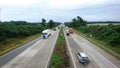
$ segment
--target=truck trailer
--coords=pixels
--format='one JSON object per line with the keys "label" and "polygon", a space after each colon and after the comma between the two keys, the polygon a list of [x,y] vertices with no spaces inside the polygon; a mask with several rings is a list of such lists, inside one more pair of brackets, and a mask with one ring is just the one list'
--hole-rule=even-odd
{"label": "truck trailer", "polygon": [[69,30],[69,34],[70,32],[71,34],[74,33],[74,29],[72,28],[70,28]]}

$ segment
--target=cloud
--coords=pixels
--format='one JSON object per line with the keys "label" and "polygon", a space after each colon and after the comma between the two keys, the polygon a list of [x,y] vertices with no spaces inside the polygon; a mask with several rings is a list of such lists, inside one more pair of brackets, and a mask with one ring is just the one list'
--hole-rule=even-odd
{"label": "cloud", "polygon": [[79,7],[80,8],[92,6],[104,4],[108,4],[115,3],[119,2],[120,4],[120,1],[114,0],[52,0],[49,2],[49,6],[57,9],[57,8],[60,9],[64,9],[68,8],[69,9],[74,8],[78,8]]}
{"label": "cloud", "polygon": [[120,1],[118,0],[0,0],[0,7],[2,10],[0,15],[3,21],[4,20],[18,20],[35,21],[40,21],[42,17],[43,18],[46,18],[47,20],[52,19],[56,21],[63,21],[61,22],[67,21],[71,21],[71,19],[77,16],[80,16],[84,18],[84,19],[89,21],[94,20],[119,20],[120,17],[118,15],[120,11],[119,8],[120,10]]}
{"label": "cloud", "polygon": [[0,0],[0,4],[2,5],[15,6],[27,6],[35,4],[39,2],[39,3],[43,3],[45,1],[43,0],[44,1],[40,0]]}

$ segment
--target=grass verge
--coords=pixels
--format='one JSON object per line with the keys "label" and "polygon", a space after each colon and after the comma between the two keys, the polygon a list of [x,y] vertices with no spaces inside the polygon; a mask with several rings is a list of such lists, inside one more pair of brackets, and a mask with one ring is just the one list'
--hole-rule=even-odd
{"label": "grass verge", "polygon": [[56,44],[55,49],[51,58],[50,67],[51,68],[67,68],[68,66],[68,59],[67,54],[66,43],[65,38],[63,32],[63,30],[61,29],[58,37],[57,40]]}
{"label": "grass verge", "polygon": [[105,43],[94,38],[87,37],[89,36],[79,31],[75,31],[75,32],[85,38],[99,47],[105,51],[109,53],[115,57],[120,60],[120,55],[114,52],[113,49],[116,49],[114,48],[108,47],[110,46]]}
{"label": "grass verge", "polygon": [[0,56],[18,47],[36,38],[40,36],[40,34],[35,34],[37,35],[33,35],[28,37],[24,37],[12,38],[7,39],[6,41],[0,42]]}

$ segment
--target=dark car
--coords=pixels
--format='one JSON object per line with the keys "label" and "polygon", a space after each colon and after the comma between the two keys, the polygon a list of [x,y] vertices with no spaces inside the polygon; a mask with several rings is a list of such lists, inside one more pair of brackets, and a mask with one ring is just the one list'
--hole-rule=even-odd
{"label": "dark car", "polygon": [[69,34],[71,33],[66,33],[67,36],[71,35]]}
{"label": "dark car", "polygon": [[57,28],[60,29],[60,27]]}
{"label": "dark car", "polygon": [[56,28],[52,29],[55,31],[56,31]]}

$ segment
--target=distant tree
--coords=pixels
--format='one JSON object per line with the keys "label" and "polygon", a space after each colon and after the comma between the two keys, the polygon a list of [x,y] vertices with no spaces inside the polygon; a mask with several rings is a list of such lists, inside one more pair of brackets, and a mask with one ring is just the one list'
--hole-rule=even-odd
{"label": "distant tree", "polygon": [[8,23],[12,23],[16,25],[27,25],[29,23],[25,21],[11,21],[9,22],[5,22]]}
{"label": "distant tree", "polygon": [[77,21],[75,17],[73,20],[72,18],[72,25],[73,27],[77,27]]}
{"label": "distant tree", "polygon": [[46,21],[43,17],[42,22],[43,23],[41,23],[44,28],[46,24]]}
{"label": "distant tree", "polygon": [[79,16],[77,16],[77,25],[80,26],[85,26],[86,24],[86,22]]}
{"label": "distant tree", "polygon": [[113,23],[109,23],[108,26],[113,26]]}
{"label": "distant tree", "polygon": [[49,28],[53,28],[55,26],[55,22],[52,20],[51,20],[48,22]]}

